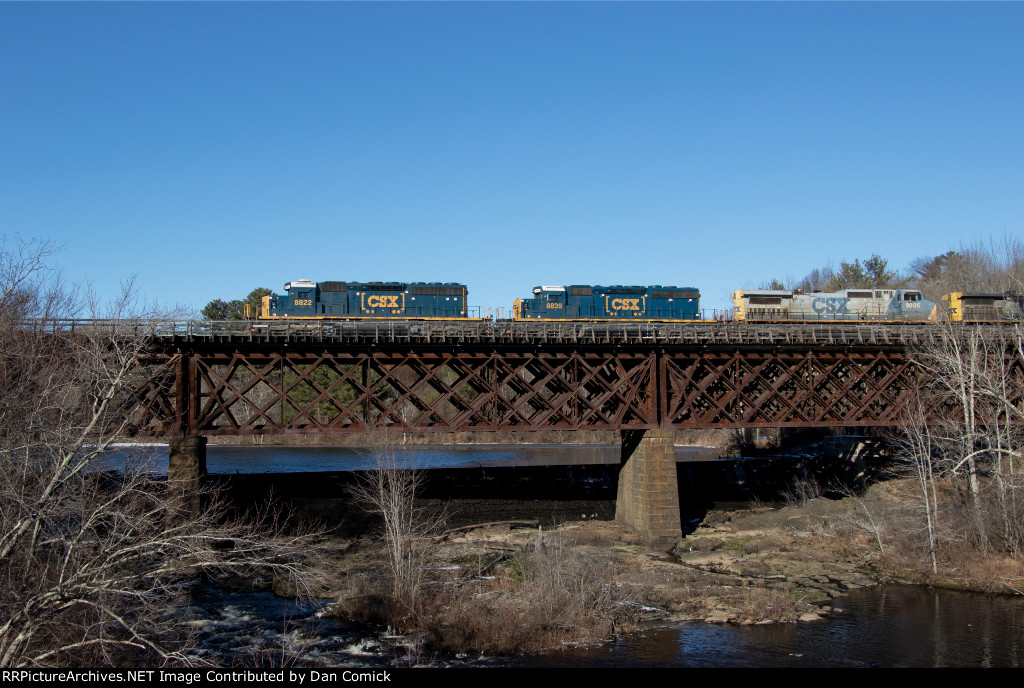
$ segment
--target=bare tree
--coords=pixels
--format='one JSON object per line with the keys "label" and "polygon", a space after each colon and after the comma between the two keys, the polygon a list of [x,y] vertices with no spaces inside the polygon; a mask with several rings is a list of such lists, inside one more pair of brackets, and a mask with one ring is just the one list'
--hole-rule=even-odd
{"label": "bare tree", "polygon": [[258,521],[235,518],[211,493],[209,509],[197,517],[188,516],[166,481],[150,475],[145,465],[132,461],[121,467],[112,467],[105,452],[111,443],[124,438],[134,406],[134,394],[146,375],[139,362],[150,343],[147,318],[140,318],[129,288],[119,301],[111,321],[69,328],[61,318],[77,313],[81,299],[58,283],[48,265],[54,249],[47,243],[14,241],[0,247],[0,457],[0,666],[155,664],[188,662],[189,630],[181,621],[180,605],[187,596],[188,584],[205,571],[264,572],[295,578],[300,588],[309,580],[310,542],[302,536],[285,537],[278,528],[272,538]]}
{"label": "bare tree", "polygon": [[928,258],[919,258],[911,264],[911,270],[916,274],[914,285],[925,293],[926,297],[936,301],[944,294],[952,292],[1021,292],[1024,287],[1024,243],[1018,237],[1006,236],[1000,240],[994,239],[962,245],[958,250]]}
{"label": "bare tree", "polygon": [[1024,504],[1024,474],[1021,470],[1023,409],[1024,389],[1020,375],[1024,372],[1024,330],[1019,327],[983,327],[944,322],[942,336],[932,345],[917,353],[917,360],[926,377],[918,408],[913,409],[901,441],[902,455],[913,464],[925,503],[933,572],[937,569],[936,554],[941,527],[938,484],[945,484],[964,496],[963,509],[950,511],[950,518],[958,519],[980,553],[1007,554],[1018,559],[1024,551],[1024,526],[1020,525]]}
{"label": "bare tree", "polygon": [[369,451],[375,464],[375,468],[357,473],[352,495],[365,509],[381,518],[383,525],[383,540],[388,550],[391,579],[391,593],[393,600],[407,609],[415,610],[422,577],[422,568],[427,550],[428,536],[439,528],[444,518],[444,513],[432,513],[416,503],[417,493],[424,483],[425,473],[399,456],[396,432],[385,427],[369,433]]}
{"label": "bare tree", "polygon": [[918,396],[915,404],[906,410],[906,422],[901,431],[891,438],[898,454],[911,465],[922,498],[921,503],[924,509],[928,551],[932,573],[938,574],[938,561],[937,557],[939,509],[936,482],[938,471],[936,463],[938,451],[933,445],[933,436],[927,421],[923,403]]}

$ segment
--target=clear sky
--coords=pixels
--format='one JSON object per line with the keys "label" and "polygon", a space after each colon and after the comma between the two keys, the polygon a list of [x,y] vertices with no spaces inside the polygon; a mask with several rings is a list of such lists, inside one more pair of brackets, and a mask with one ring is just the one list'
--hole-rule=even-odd
{"label": "clear sky", "polygon": [[977,239],[1022,235],[1024,203],[1024,3],[18,3],[0,2],[0,234],[49,238],[65,247],[58,259],[69,279],[90,281],[103,300],[116,297],[120,281],[135,272],[145,298],[199,309],[212,298],[241,298],[257,285],[279,290],[289,280],[455,281],[469,284],[471,305],[507,307],[537,284],[656,284],[699,287],[705,308],[726,307],[730,291],[878,252],[898,268]]}

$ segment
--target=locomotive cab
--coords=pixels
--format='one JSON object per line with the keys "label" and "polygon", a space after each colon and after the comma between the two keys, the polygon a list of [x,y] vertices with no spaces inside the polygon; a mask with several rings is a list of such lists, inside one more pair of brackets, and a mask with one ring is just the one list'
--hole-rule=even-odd
{"label": "locomotive cab", "polygon": [[278,317],[285,315],[296,317],[313,317],[317,315],[317,305],[320,301],[319,284],[308,279],[302,279],[284,284],[284,295],[272,294],[262,299],[261,317],[268,318]]}
{"label": "locomotive cab", "polygon": [[925,299],[922,292],[918,290],[898,290],[893,301],[893,311],[905,319],[920,320],[936,320],[938,309],[936,304]]}
{"label": "locomotive cab", "polygon": [[515,299],[513,306],[515,319],[560,319],[566,317],[566,289],[562,286],[538,286],[533,289],[533,299]]}

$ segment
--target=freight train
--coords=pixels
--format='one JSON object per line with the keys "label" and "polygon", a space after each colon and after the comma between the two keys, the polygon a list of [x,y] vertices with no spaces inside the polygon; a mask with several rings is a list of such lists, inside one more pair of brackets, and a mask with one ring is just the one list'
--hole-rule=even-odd
{"label": "freight train", "polygon": [[834,320],[926,322],[946,319],[956,322],[1016,322],[1024,319],[1024,295],[1009,293],[953,292],[942,296],[943,305],[924,299],[921,291],[913,289],[879,289],[857,288],[828,293],[818,292],[805,293],[799,290],[739,290],[731,294],[734,304],[734,320],[749,322],[800,322]]}
{"label": "freight train", "polygon": [[[943,319],[964,322],[1002,322],[1024,320],[1024,295],[1005,293],[951,293],[943,296],[941,305],[924,298],[920,290],[857,288],[825,293],[796,290],[739,290],[732,293],[732,320],[751,323],[845,321],[884,322],[928,322]],[[459,283],[314,281],[303,279],[284,284],[284,295],[272,294],[263,298],[258,319],[433,320],[484,320],[470,316],[467,286]],[[670,322],[701,321],[700,294],[698,288],[654,285],[640,286],[555,285],[534,287],[532,298],[514,300],[512,314],[513,321]]]}

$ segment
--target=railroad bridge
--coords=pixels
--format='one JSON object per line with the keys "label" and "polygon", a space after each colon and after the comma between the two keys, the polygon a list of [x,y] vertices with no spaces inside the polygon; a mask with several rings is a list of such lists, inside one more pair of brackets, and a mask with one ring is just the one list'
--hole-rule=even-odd
{"label": "railroad bridge", "polygon": [[224,435],[368,432],[383,428],[413,432],[563,429],[615,430],[621,432],[624,464],[620,476],[616,518],[636,527],[650,539],[679,537],[680,527],[672,430],[687,428],[813,427],[871,427],[897,424],[922,374],[911,358],[914,348],[934,343],[941,333],[929,325],[875,325],[835,322],[816,324],[754,324],[710,322],[656,324],[435,321],[405,322],[259,321],[166,323],[155,328],[156,346],[146,363],[150,371],[147,387],[139,391],[139,413],[134,426],[135,435],[171,439],[171,471],[204,472],[206,437]]}

